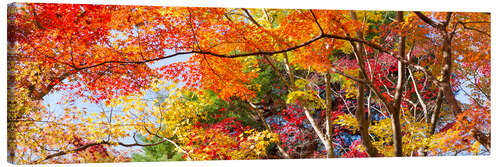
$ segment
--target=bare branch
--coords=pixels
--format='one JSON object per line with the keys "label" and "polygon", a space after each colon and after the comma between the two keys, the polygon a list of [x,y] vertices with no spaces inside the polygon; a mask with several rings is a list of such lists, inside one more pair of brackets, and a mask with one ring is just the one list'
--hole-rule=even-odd
{"label": "bare branch", "polygon": [[418,11],[413,12],[423,21],[433,27],[439,29],[439,24],[435,22],[428,17],[426,16],[422,13]]}
{"label": "bare branch", "polygon": [[[262,113],[262,109],[259,109],[256,105],[249,101],[246,102],[250,105],[250,107],[255,110],[256,110],[258,116],[265,128],[270,131],[273,131],[273,128],[266,122],[264,117]],[[286,158],[292,158],[290,154],[289,154],[282,148],[280,143],[276,144],[276,145],[280,153]],[[279,139],[279,142],[281,142],[281,139]]]}
{"label": "bare branch", "polygon": [[365,84],[369,82],[369,81],[355,77],[351,75],[344,73],[335,68],[331,67],[333,68],[330,68],[330,72],[335,73],[336,73],[350,79],[355,81],[359,83],[365,83]]}
{"label": "bare branch", "polygon": [[315,15],[313,11],[314,10],[309,10],[313,17],[315,22],[320,30],[322,35],[323,33],[324,35],[324,32]]}
{"label": "bare branch", "polygon": [[456,23],[462,25],[464,29],[472,30],[480,33],[485,35],[489,37],[490,37],[492,36],[488,33],[484,31],[477,29],[473,27],[470,27],[466,26],[467,23],[459,21],[459,22]]}
{"label": "bare branch", "polygon": [[52,154],[49,155],[44,158],[35,161],[32,163],[39,163],[43,161],[47,160],[60,156],[68,154],[77,152],[82,151],[93,146],[102,145],[114,145],[118,144],[118,145],[126,147],[143,146],[153,146],[158,145],[165,142],[166,141],[168,141],[168,139],[165,139],[161,141],[156,143],[147,144],[143,144],[137,143],[127,144],[120,142],[111,142],[107,141],[95,142],[87,144],[84,145],[77,148],[65,151],[60,151],[56,153]]}
{"label": "bare branch", "polygon": [[413,75],[413,71],[409,68],[408,67],[409,72],[409,76],[412,81],[415,91],[416,94],[420,105],[421,105],[423,109],[425,122],[428,122],[428,113],[427,106],[423,100],[423,98],[421,96],[420,90],[418,88],[415,80]]}
{"label": "bare branch", "polygon": [[250,21],[259,27],[262,27],[262,25],[261,25],[257,22],[246,8],[242,8],[242,9],[248,17]]}
{"label": "bare branch", "polygon": [[450,22],[452,16],[452,12],[447,12],[447,16],[445,22],[443,22],[443,27],[447,27]]}

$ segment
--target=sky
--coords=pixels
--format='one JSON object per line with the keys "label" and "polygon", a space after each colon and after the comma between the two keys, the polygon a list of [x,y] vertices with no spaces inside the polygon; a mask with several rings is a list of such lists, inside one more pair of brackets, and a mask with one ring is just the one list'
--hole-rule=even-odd
{"label": "sky", "polygon": [[[63,96],[69,92],[62,90],[56,91],[46,95],[43,99],[43,104],[48,107],[50,111],[57,115],[65,113],[64,109],[67,107],[68,108],[75,106],[80,109],[86,109],[88,116],[93,113],[100,113],[101,109],[99,105],[88,101],[86,102],[83,101],[83,98],[76,99],[74,105],[70,106],[66,105],[63,103],[57,104],[63,101]],[[192,55],[181,55],[174,57],[165,59],[157,61],[152,64],[148,64],[149,67],[154,69],[155,68],[167,65],[178,62],[187,61]],[[130,144],[135,142],[132,137],[128,137],[121,140],[120,141],[124,143]],[[115,149],[122,151],[131,149],[127,147],[119,146]],[[170,50],[164,54],[169,55],[174,53],[174,51]],[[151,98],[148,95],[152,97],[155,95],[150,94],[146,94],[146,98]],[[68,82],[66,80],[62,82]],[[138,146],[134,148],[139,148]]]}

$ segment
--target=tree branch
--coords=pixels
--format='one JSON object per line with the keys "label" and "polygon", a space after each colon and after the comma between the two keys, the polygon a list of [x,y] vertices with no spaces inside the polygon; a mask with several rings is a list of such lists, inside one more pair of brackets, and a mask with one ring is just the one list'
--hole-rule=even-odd
{"label": "tree branch", "polygon": [[423,21],[431,26],[435,28],[440,29],[440,28],[439,24],[435,22],[426,16],[422,13],[418,11],[414,11],[415,14]]}
{"label": "tree branch", "polygon": [[313,17],[315,22],[317,25],[321,32],[321,34],[324,34],[324,32],[315,15],[313,11],[311,10],[309,10]]}
{"label": "tree branch", "polygon": [[413,71],[409,68],[408,67],[409,76],[412,81],[415,92],[420,105],[422,106],[424,114],[424,118],[425,122],[428,122],[428,113],[427,106],[423,100],[422,96],[421,95],[420,91],[417,85],[413,75]]}
{"label": "tree branch", "polygon": [[143,144],[137,143],[127,144],[120,142],[113,142],[105,141],[90,143],[84,145],[77,148],[65,151],[60,151],[56,153],[52,154],[49,155],[44,158],[35,161],[32,163],[39,163],[43,161],[47,160],[60,156],[68,154],[77,152],[82,151],[90,147],[99,145],[103,144],[104,145],[114,145],[118,144],[118,145],[126,147],[143,146],[153,146],[161,144],[169,140],[167,139],[165,139],[161,141],[156,143],[147,144]]}
{"label": "tree branch", "polygon": [[177,56],[181,55],[194,54],[204,54],[218,57],[227,58],[234,58],[251,56],[262,55],[272,55],[286,52],[295,50],[311,44],[321,39],[326,38],[345,40],[349,41],[362,43],[375,49],[385,53],[391,54],[389,51],[383,48],[379,45],[362,39],[347,37],[335,35],[327,34],[322,34],[324,35],[319,35],[303,43],[285,49],[274,51],[260,51],[247,53],[235,54],[224,54],[207,51],[198,50],[178,52],[173,54],[168,55],[151,59],[147,59],[140,61],[106,61],[92,65],[81,67],[71,66],[77,70],[83,70],[107,64],[142,64],[160,60]]}
{"label": "tree branch", "polygon": [[241,8],[245,13],[248,17],[250,21],[259,27],[262,27],[253,17],[250,13],[246,8]]}
{"label": "tree branch", "polygon": [[[256,105],[249,101],[246,102],[253,108],[251,109],[255,109],[257,113],[259,118],[266,129],[272,132],[273,130],[271,126],[266,122],[264,116],[262,114],[262,109],[259,109]],[[281,144],[281,139],[279,139],[279,143],[276,144],[277,147],[280,153],[286,158],[292,158],[290,154],[289,154],[282,148],[280,142]]]}
{"label": "tree branch", "polygon": [[464,29],[472,30],[480,33],[485,35],[489,37],[490,37],[492,36],[488,33],[484,31],[471,27],[467,27],[466,24],[466,23],[460,21],[456,23],[462,25]]}

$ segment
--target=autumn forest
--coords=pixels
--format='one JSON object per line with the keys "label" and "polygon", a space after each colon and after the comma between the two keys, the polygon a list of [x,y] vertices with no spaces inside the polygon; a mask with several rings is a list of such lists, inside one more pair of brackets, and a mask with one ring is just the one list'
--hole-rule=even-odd
{"label": "autumn forest", "polygon": [[490,155],[491,143],[490,88],[491,60],[490,13],[470,12],[379,11],[180,7],[27,3],[15,3],[8,6],[8,99],[7,103],[8,161],[15,164],[29,164],[172,161],[329,158],[445,156],[469,155],[473,156]]}

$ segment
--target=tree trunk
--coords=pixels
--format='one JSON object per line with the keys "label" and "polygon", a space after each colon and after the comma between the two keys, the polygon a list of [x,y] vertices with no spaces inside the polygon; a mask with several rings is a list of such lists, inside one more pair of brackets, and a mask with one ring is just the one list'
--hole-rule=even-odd
{"label": "tree trunk", "polygon": [[[400,157],[403,156],[402,149],[402,136],[400,118],[400,109],[402,98],[402,92],[406,78],[406,64],[402,61],[398,61],[398,77],[396,89],[395,100],[392,107],[393,111],[391,111],[392,128],[393,134],[393,139],[395,157],[396,156]],[[406,59],[405,54],[405,37],[401,32],[400,36],[399,47],[399,55],[402,59]],[[404,20],[402,11],[398,11],[397,20],[401,24]]]}
{"label": "tree trunk", "polygon": [[356,119],[357,119],[361,137],[362,144],[365,148],[367,153],[370,157],[378,157],[379,155],[378,150],[372,145],[371,140],[369,133],[370,118],[366,119],[365,114],[365,108],[364,103],[365,99],[364,94],[366,87],[366,85],[362,83],[359,83],[358,89],[357,100],[357,109],[355,113]]}
{"label": "tree trunk", "polygon": [[322,143],[325,147],[327,153],[327,157],[330,158],[328,155],[332,156],[333,154],[333,149],[331,141],[327,138],[327,137],[321,130],[308,109],[304,108],[304,110],[306,117],[311,124],[311,127],[312,125],[314,131],[320,139]]}
{"label": "tree trunk", "polygon": [[[372,145],[371,138],[369,134],[370,118],[366,118],[365,113],[365,90],[367,87],[366,83],[358,82],[358,86],[357,103],[357,109],[355,112],[355,116],[358,122],[362,144],[365,148],[367,153],[370,157],[378,157],[379,155],[378,150]],[[357,77],[367,80],[368,78],[365,72],[365,57],[362,51],[363,45],[358,43],[351,42],[360,70]],[[356,14],[351,10],[351,17],[353,20],[357,20]],[[361,39],[363,38],[362,32],[357,31],[357,37]]]}
{"label": "tree trunk", "polygon": [[[325,90],[326,107],[325,125],[327,141],[328,142],[330,143],[330,147],[332,147],[331,141],[332,137],[331,115],[332,109],[331,86],[330,79],[330,75],[328,71],[325,75],[325,80],[326,88],[325,86],[326,92]],[[327,158],[331,158],[334,157],[333,152],[333,148],[328,148],[327,151]]]}

